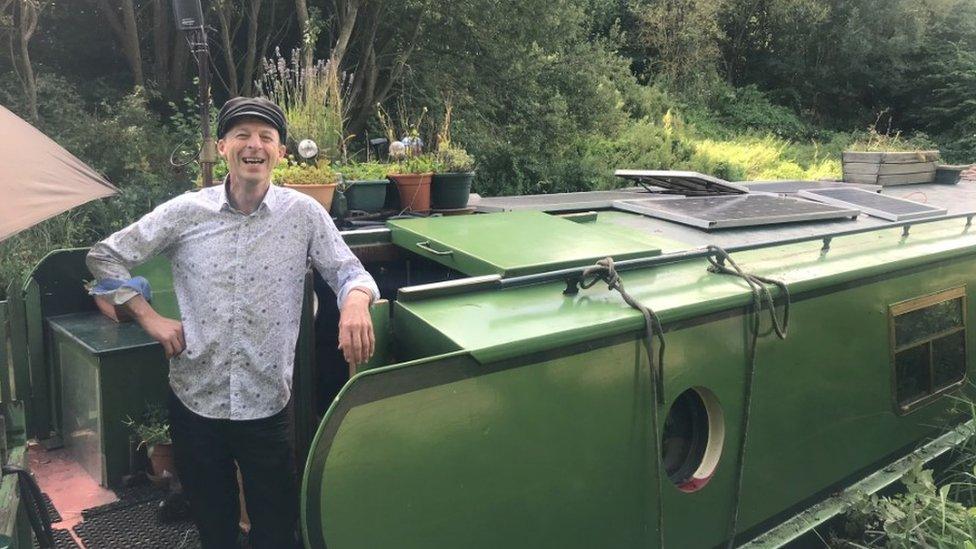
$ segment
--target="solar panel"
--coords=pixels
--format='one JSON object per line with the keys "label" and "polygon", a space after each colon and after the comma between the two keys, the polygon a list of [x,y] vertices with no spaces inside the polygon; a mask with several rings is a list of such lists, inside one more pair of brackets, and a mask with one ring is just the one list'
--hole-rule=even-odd
{"label": "solar panel", "polygon": [[798,196],[823,203],[844,207],[854,207],[872,216],[892,221],[904,221],[946,214],[946,209],[912,201],[857,189],[845,188],[833,188],[798,192]]}
{"label": "solar panel", "polygon": [[593,209],[606,209],[611,207],[612,201],[635,198],[652,198],[656,197],[673,198],[675,194],[653,195],[640,188],[609,191],[597,191],[500,197],[481,198],[476,205],[479,212],[493,212],[527,210],[555,212],[575,211]]}
{"label": "solar panel", "polygon": [[696,172],[663,170],[643,170],[619,169],[614,172],[615,176],[634,181],[642,185],[649,185],[674,191],[688,195],[746,194],[748,189],[740,185]]}
{"label": "solar panel", "polygon": [[859,210],[784,197],[765,195],[727,195],[707,197],[691,197],[666,200],[648,200],[632,199],[613,202],[614,208],[706,229],[742,227],[794,222],[849,218],[854,218],[859,214]]}
{"label": "solar panel", "polygon": [[782,180],[777,181],[750,181],[738,182],[738,184],[745,186],[751,192],[759,191],[780,194],[794,194],[806,190],[813,190],[830,189],[842,187],[857,188],[874,192],[881,192],[882,186],[864,184],[844,183],[833,181]]}

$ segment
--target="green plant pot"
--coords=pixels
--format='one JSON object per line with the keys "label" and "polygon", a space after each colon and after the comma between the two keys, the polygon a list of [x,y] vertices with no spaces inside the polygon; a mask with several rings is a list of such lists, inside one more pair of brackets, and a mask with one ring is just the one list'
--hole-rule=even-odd
{"label": "green plant pot", "polygon": [[431,204],[434,209],[458,209],[465,208],[468,203],[472,182],[475,176],[475,172],[464,172],[460,173],[439,173],[434,175],[431,186]]}
{"label": "green plant pot", "polygon": [[348,209],[369,212],[378,212],[383,208],[389,183],[387,179],[379,179],[377,180],[359,180],[347,181],[347,187],[345,191]]}

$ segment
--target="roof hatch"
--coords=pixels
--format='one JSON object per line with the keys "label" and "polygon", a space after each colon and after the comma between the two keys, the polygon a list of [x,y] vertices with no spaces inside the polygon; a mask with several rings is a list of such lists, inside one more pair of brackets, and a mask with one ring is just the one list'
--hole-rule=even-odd
{"label": "roof hatch", "polygon": [[661,250],[641,238],[627,236],[592,223],[579,223],[536,211],[516,211],[473,215],[389,220],[393,243],[403,248],[471,276],[497,274],[507,277],[544,272],[564,268],[588,265],[608,256],[618,260],[659,255]]}
{"label": "roof hatch", "polygon": [[695,172],[663,170],[643,170],[617,169],[614,175],[625,179],[631,180],[642,186],[649,185],[690,196],[713,196],[723,194],[747,194],[750,190],[743,186],[710,176]]}

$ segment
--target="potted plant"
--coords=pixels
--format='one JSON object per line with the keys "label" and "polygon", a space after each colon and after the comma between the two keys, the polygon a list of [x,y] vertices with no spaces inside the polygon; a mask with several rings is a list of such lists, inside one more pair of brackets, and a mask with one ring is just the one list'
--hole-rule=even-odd
{"label": "potted plant", "polygon": [[430,187],[433,173],[439,170],[439,165],[434,155],[426,154],[405,155],[402,160],[391,164],[391,172],[387,175],[397,186],[400,198],[400,207],[405,210],[421,213],[427,213],[431,210],[430,195]]}
{"label": "potted plant", "polygon": [[176,470],[171,438],[169,432],[168,414],[166,408],[157,404],[150,404],[147,409],[142,421],[138,422],[129,417],[123,422],[131,428],[140,441],[139,448],[146,447],[152,468],[155,482],[165,484],[166,472],[171,476],[176,477]]}
{"label": "potted plant", "polygon": [[377,212],[382,210],[386,197],[389,182],[386,176],[390,171],[390,165],[374,161],[367,162],[356,162],[350,163],[340,168],[343,192],[345,193],[349,210],[369,212]]}
{"label": "potted plant", "polygon": [[273,180],[285,187],[298,191],[310,196],[320,203],[327,211],[330,209],[338,180],[338,175],[331,167],[328,162],[320,162],[313,164],[302,163],[286,157],[275,168],[273,172]]}
{"label": "potted plant", "polygon": [[462,148],[453,145],[448,142],[442,144],[437,154],[440,166],[440,170],[433,175],[431,190],[431,208],[447,210],[467,208],[472,182],[475,175],[473,157]]}

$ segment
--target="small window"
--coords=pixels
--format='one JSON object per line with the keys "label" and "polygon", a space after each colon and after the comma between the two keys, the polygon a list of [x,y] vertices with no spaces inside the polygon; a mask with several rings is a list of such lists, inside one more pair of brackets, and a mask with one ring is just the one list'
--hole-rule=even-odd
{"label": "small window", "polygon": [[962,383],[966,373],[966,303],[965,288],[961,287],[895,304],[889,307],[895,397],[900,410],[905,412]]}

